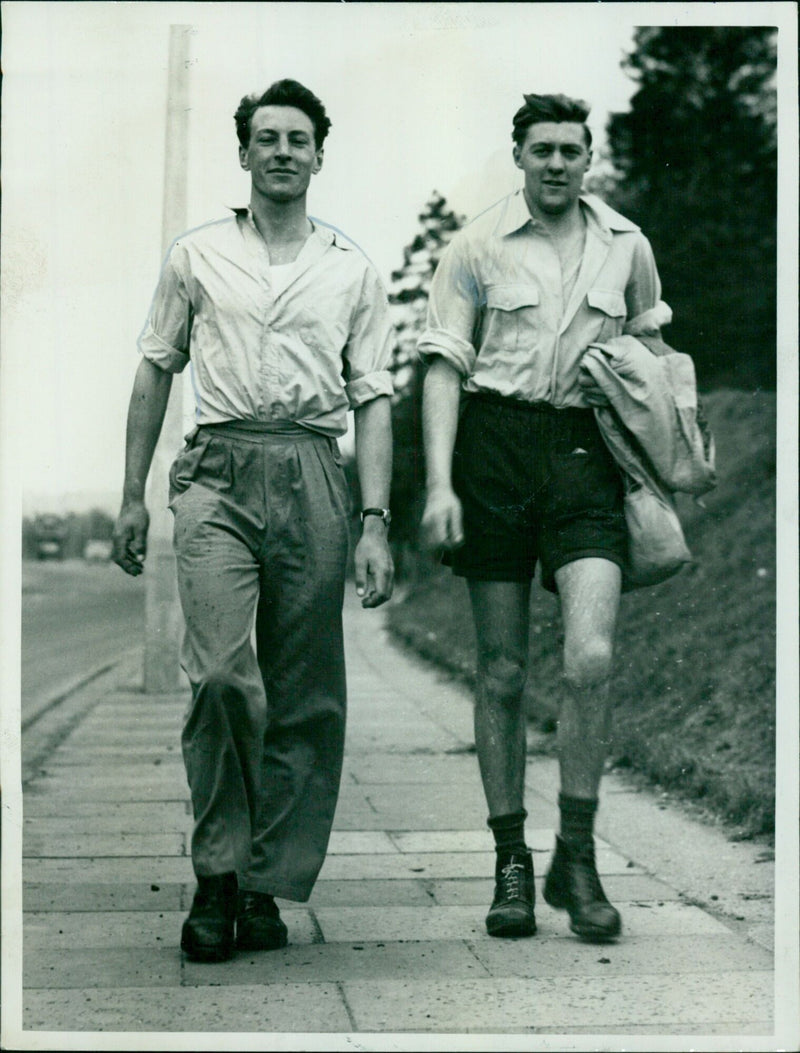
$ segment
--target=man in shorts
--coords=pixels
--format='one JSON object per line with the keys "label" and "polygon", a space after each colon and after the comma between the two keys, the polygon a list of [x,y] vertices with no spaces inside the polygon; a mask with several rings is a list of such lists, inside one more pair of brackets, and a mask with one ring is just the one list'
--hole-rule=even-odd
{"label": "man in shorts", "polygon": [[592,157],[587,104],[561,95],[527,95],[513,122],[513,159],[524,174],[524,187],[489,208],[453,238],[434,275],[420,354],[428,362],[423,405],[428,494],[422,526],[430,546],[444,549],[455,573],[467,579],[477,639],[476,748],[496,846],[495,896],[485,922],[491,936],[521,936],[535,933],[533,865],[524,830],[525,717],[521,700],[527,673],[530,587],[538,563],[543,586],[559,596],[563,625],[563,691],[558,732],[560,776],[560,831],[543,893],[548,904],[568,911],[572,930],[587,941],[613,940],[621,931],[620,915],[606,898],[596,871],[593,826],[612,719],[609,678],[626,543],[621,477],[598,431],[592,407],[605,401],[578,366],[587,346],[626,333],[656,332],[669,318],[651,248],[638,227],[581,188]]}
{"label": "man in shorts", "polygon": [[143,489],[163,421],[172,375],[191,365],[197,426],[171,468],[170,486],[179,591],[186,629],[180,658],[193,690],[181,740],[193,807],[192,862],[199,886],[182,931],[181,948],[196,961],[220,961],[240,950],[271,950],[285,945],[288,933],[273,897],[307,901],[325,856],[338,796],[343,755],[346,701],[342,609],[349,540],[350,496],[336,439],[347,431],[347,410],[353,409],[363,526],[355,552],[356,589],[365,608],[381,605],[392,592],[393,568],[387,538],[391,465],[390,358],[394,340],[385,290],[370,263],[345,237],[306,214],[306,195],[311,178],[320,170],[330,121],[320,100],[299,82],[282,79],[261,95],[243,97],[235,116],[240,166],[250,175],[250,206],[178,237],[167,257],[139,346],[142,354],[129,406],[124,496],[115,532],[114,559],[129,575],[142,573],[148,525]]}

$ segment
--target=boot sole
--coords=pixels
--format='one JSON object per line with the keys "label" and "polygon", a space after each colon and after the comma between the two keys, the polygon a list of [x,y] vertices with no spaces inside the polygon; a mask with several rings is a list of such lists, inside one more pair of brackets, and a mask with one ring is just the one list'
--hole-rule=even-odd
{"label": "boot sole", "polygon": [[534,916],[522,916],[491,919],[489,916],[486,920],[486,928],[489,935],[495,937],[526,937],[533,936],[536,932],[536,922]]}
{"label": "boot sole", "polygon": [[206,963],[221,962],[226,961],[233,957],[235,953],[235,947],[233,943],[215,947],[209,946],[198,946],[181,941],[181,949],[191,961]]}
{"label": "boot sole", "polygon": [[237,940],[236,946],[238,950],[245,951],[267,951],[281,949],[287,946],[288,942],[288,936],[284,936],[273,941],[260,941],[254,940],[250,941],[244,940]]}
{"label": "boot sole", "polygon": [[530,937],[536,934],[536,923],[511,923],[491,928],[487,927],[487,932],[489,936],[503,938],[526,937]]}
{"label": "boot sole", "polygon": [[577,935],[585,942],[598,943],[605,943],[612,942],[620,936],[621,932],[621,925],[616,926],[613,930],[605,930],[590,926],[582,926],[571,922],[570,927],[571,931]]}
{"label": "boot sole", "polygon": [[[610,930],[588,925],[581,925],[571,920],[570,927],[571,931],[587,942],[602,943],[613,941],[620,936],[622,928],[620,923]],[[548,905],[557,910],[568,910],[568,904],[556,895],[548,895],[546,888],[543,897]]]}
{"label": "boot sole", "polygon": [[236,947],[243,951],[265,951],[281,949],[288,945],[288,931],[283,921],[278,921],[274,926],[262,932],[260,936],[256,933],[248,934],[247,928],[243,926],[243,932],[237,932]]}

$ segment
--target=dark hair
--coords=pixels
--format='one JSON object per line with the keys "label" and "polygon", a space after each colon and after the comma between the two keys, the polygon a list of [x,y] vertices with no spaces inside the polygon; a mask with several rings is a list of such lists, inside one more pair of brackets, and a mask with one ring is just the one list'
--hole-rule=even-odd
{"label": "dark hair", "polygon": [[513,117],[512,140],[520,146],[524,141],[530,126],[536,123],[547,122],[570,122],[579,123],[584,126],[584,136],[587,149],[591,149],[592,139],[591,131],[585,123],[591,108],[584,100],[573,99],[562,94],[550,95],[527,94],[523,96],[526,102]]}
{"label": "dark hair", "polygon": [[253,94],[243,97],[234,116],[239,143],[245,148],[249,145],[251,120],[254,113],[258,108],[268,105],[294,107],[301,110],[309,117],[314,127],[315,147],[320,149],[331,126],[331,122],[327,116],[323,104],[311,91],[295,80],[283,79],[274,83],[260,96]]}

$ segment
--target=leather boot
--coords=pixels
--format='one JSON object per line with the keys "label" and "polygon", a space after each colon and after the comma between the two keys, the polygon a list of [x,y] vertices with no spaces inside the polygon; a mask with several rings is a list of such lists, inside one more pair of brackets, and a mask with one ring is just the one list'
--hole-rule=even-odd
{"label": "leather boot", "polygon": [[591,839],[573,844],[557,836],[555,852],[544,885],[544,900],[555,909],[566,909],[569,913],[571,930],[583,939],[590,942],[604,942],[615,939],[621,932],[621,919],[619,913],[609,902],[602,887],[596,868],[594,843]]}
{"label": "leather boot", "polygon": [[282,948],[287,944],[287,927],[280,917],[279,910],[272,896],[252,891],[242,891],[239,896],[236,945],[241,950],[270,950]]}
{"label": "leather boot", "polygon": [[189,915],[182,928],[181,949],[193,960],[205,962],[223,961],[232,957],[235,949],[234,936],[238,887],[236,874],[232,872],[221,875],[209,876],[198,876],[198,885]]}
{"label": "leather boot", "polygon": [[532,858],[530,851],[497,855],[494,899],[486,918],[486,927],[489,935],[499,937],[533,936],[537,930],[534,912],[535,892]]}

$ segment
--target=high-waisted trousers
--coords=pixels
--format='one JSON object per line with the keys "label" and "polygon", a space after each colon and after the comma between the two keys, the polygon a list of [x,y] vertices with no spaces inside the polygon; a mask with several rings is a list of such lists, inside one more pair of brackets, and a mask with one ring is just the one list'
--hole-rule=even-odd
{"label": "high-waisted trousers", "polygon": [[326,854],[339,789],[344,745],[346,698],[342,611],[348,547],[349,492],[335,441],[292,424],[266,431],[245,421],[196,428],[171,468],[170,487],[179,592],[185,623],[181,662],[192,688],[182,736],[182,747],[193,808],[192,862],[198,877],[236,871],[240,887],[298,901],[307,901]]}

